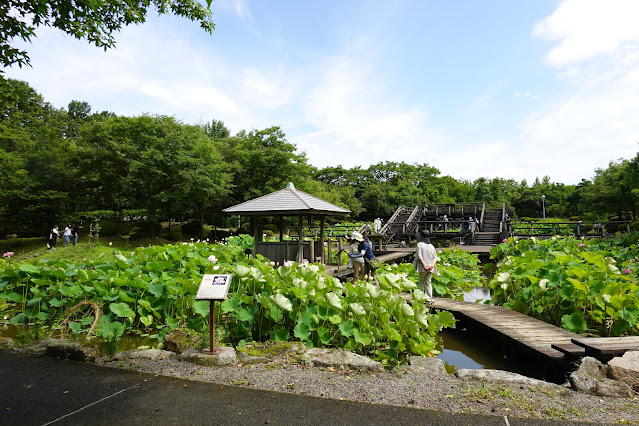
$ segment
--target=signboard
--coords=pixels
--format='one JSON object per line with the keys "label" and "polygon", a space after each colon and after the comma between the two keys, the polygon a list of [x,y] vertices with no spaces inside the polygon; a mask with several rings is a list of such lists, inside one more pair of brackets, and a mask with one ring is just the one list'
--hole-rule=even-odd
{"label": "signboard", "polygon": [[204,274],[196,296],[196,300],[222,300],[226,299],[232,278],[232,274]]}

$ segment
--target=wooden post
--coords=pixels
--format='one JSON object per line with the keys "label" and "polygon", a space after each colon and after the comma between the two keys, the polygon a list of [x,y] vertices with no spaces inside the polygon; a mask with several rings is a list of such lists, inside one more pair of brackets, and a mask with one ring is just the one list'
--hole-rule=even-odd
{"label": "wooden post", "polygon": [[279,220],[279,241],[282,242],[283,240],[283,217],[284,216],[280,215]]}
{"label": "wooden post", "polygon": [[215,300],[210,300],[210,340],[209,350],[208,353],[213,354],[218,354],[220,351],[220,349],[215,347]]}
{"label": "wooden post", "polygon": [[328,245],[328,258],[332,263],[332,238],[329,238]]}
{"label": "wooden post", "polygon": [[298,217],[298,251],[297,262],[301,264],[303,259],[303,248],[302,244],[303,236],[303,216],[301,215],[299,216]]}
{"label": "wooden post", "polygon": [[321,259],[321,263],[325,265],[326,263],[326,259],[324,247],[325,241],[325,234],[324,230],[325,224],[325,216],[321,216],[320,229],[320,241],[321,253],[320,255]]}

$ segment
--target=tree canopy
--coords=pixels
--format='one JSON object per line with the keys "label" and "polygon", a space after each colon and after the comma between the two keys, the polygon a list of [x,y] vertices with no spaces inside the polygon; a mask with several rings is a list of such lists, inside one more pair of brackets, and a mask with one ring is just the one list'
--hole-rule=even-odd
{"label": "tree canopy", "polygon": [[[211,10],[195,0],[94,1],[52,0],[7,0],[0,3],[0,64],[6,67],[16,64],[21,66],[30,64],[28,52],[15,46],[16,40],[31,41],[35,36],[35,32],[38,27],[44,26],[57,28],[67,35],[86,40],[91,43],[106,50],[115,46],[114,33],[131,24],[143,24],[149,11],[156,11],[159,15],[172,14],[199,22],[201,28],[210,34],[214,29]],[[211,0],[206,0],[209,7]]]}
{"label": "tree canopy", "polygon": [[639,153],[633,158],[610,162],[608,168],[597,170],[593,179],[584,179],[577,185],[563,185],[544,177],[531,183],[504,178],[465,180],[444,176],[433,165],[384,162],[364,167],[345,168],[339,165],[318,169],[309,164],[305,154],[289,141],[281,128],[276,126],[232,134],[219,119],[202,125],[185,124],[172,117],[156,116],[123,117],[110,112],[94,112],[87,102],[71,100],[66,108],[55,108],[27,84],[8,78],[6,91],[0,92],[0,234],[42,235],[53,223],[80,218],[87,212],[108,211],[121,218],[130,210],[154,222],[173,218],[190,219],[217,225],[228,225],[230,218],[222,214],[222,209],[283,188],[291,181],[299,189],[351,210],[351,219],[389,218],[399,205],[416,206],[424,204],[482,201],[497,204],[508,202],[518,216],[541,217],[543,194],[547,216],[564,217],[579,216],[587,220],[603,220],[614,217],[626,219],[636,218],[639,199]]}

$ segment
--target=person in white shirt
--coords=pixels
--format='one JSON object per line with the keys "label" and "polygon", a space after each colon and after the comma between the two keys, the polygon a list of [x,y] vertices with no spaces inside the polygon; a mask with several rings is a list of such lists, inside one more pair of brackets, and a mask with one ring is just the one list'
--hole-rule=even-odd
{"label": "person in white shirt", "polygon": [[67,247],[69,242],[70,242],[70,238],[72,233],[72,229],[69,223],[67,225],[64,230],[63,235],[63,239],[65,246],[66,247]]}
{"label": "person in white shirt", "polygon": [[438,259],[436,251],[434,247],[430,242],[428,231],[422,230],[414,236],[418,242],[416,249],[414,264],[414,267],[418,274],[419,278],[418,288],[425,293],[429,304],[432,303],[432,288],[431,279],[434,273],[438,275],[436,264]]}

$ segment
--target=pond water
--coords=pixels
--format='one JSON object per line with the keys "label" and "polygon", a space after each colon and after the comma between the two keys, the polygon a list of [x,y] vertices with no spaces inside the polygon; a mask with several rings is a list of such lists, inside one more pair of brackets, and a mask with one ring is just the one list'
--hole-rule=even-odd
{"label": "pond water", "polygon": [[[538,372],[534,371],[534,365],[515,361],[506,357],[489,341],[482,334],[470,332],[463,329],[444,329],[439,334],[443,348],[442,352],[437,358],[458,369],[497,369],[535,377]],[[490,300],[490,292],[488,288],[478,287],[463,295],[466,302],[476,302],[480,303],[486,300]]]}

